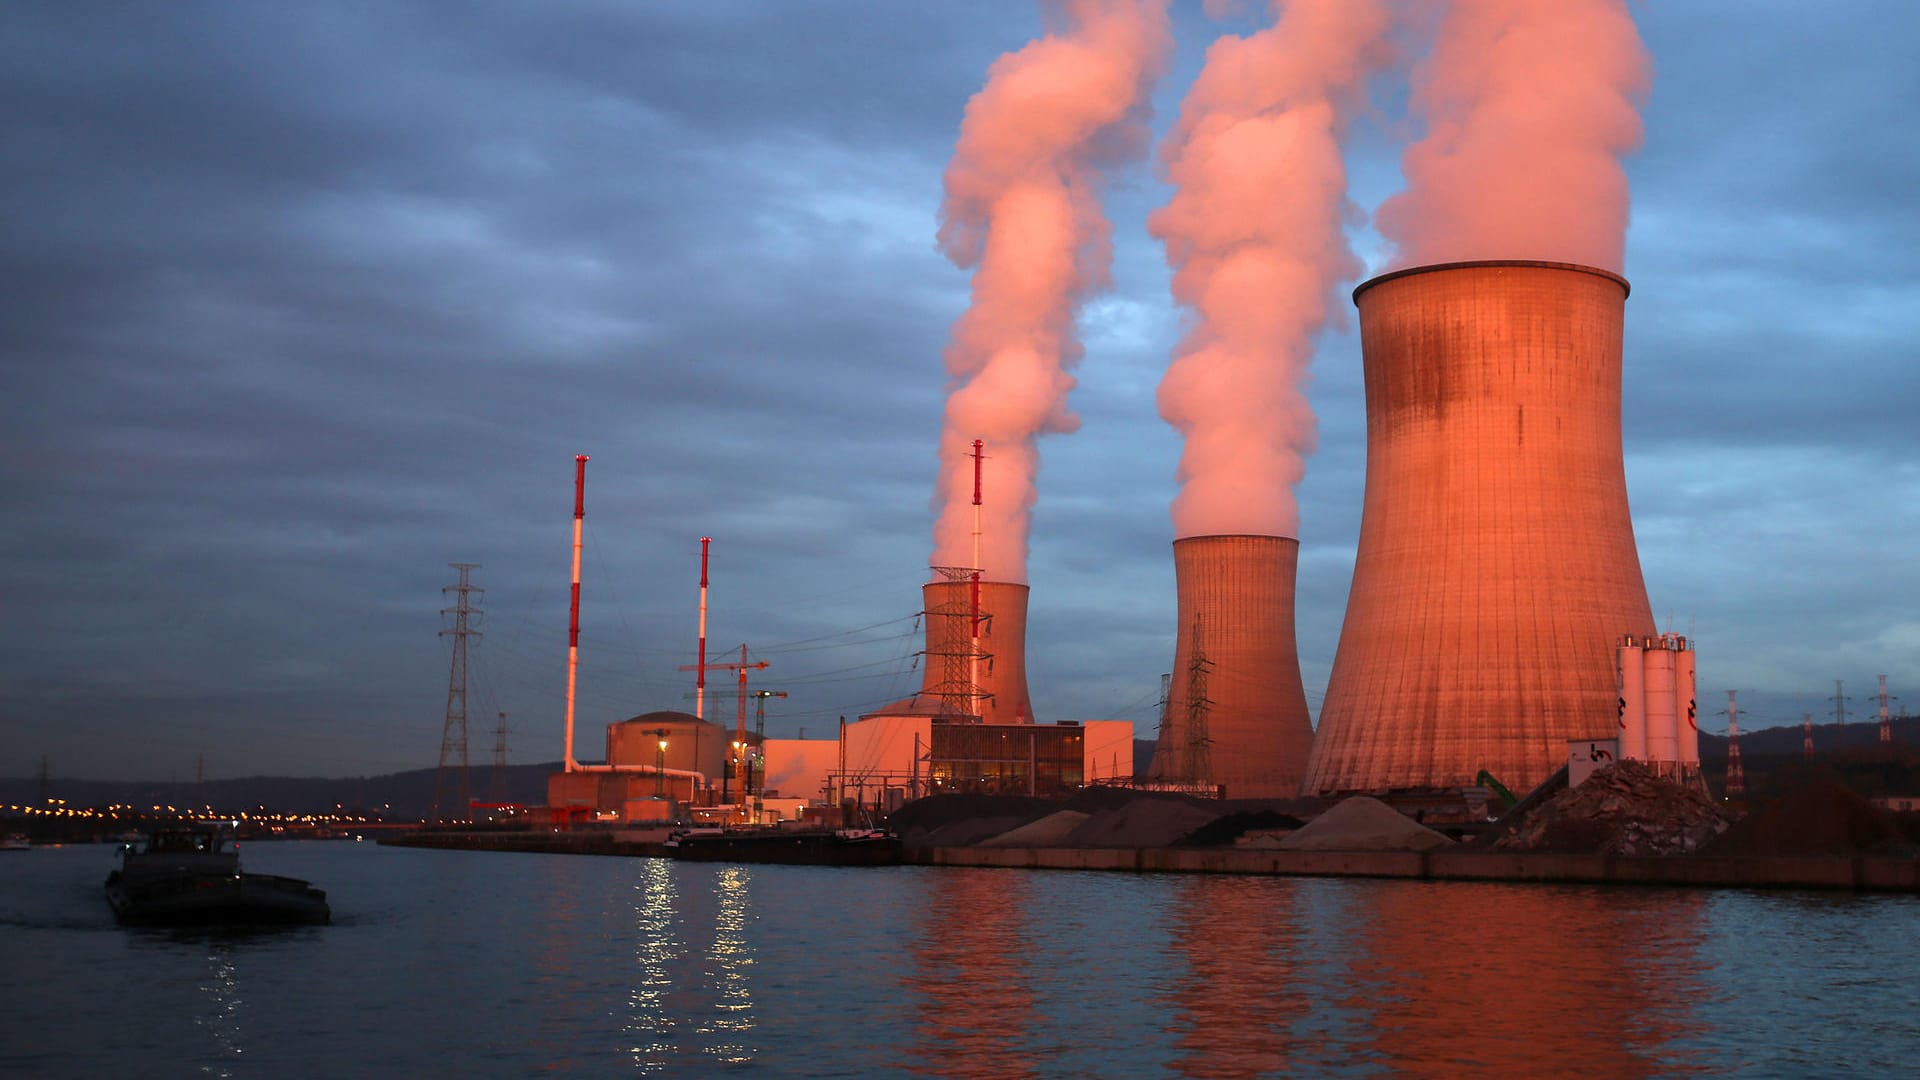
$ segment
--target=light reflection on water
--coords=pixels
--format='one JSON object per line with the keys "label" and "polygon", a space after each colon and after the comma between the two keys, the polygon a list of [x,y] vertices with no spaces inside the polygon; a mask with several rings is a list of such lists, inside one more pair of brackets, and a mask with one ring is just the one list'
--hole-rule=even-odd
{"label": "light reflection on water", "polygon": [[911,1068],[917,1072],[943,1076],[1020,1078],[1037,1075],[1026,1043],[1035,1008],[1027,967],[1034,959],[1028,931],[1047,932],[1046,925],[1033,926],[1032,875],[1020,872],[975,871],[931,875],[919,882],[924,892],[911,937],[912,949],[898,972],[903,986],[916,1001]]}
{"label": "light reflection on water", "polygon": [[0,869],[0,1075],[124,1075],[130,1062],[164,1062],[160,1075],[561,1075],[978,1076],[1893,1075],[1920,1055],[1920,898],[1905,897],[913,868],[850,871],[286,844],[255,849],[262,870],[312,878],[329,889],[336,925],[241,937],[125,930],[112,924],[85,849],[29,853]]}
{"label": "light reflection on water", "polygon": [[204,996],[203,1011],[194,1017],[195,1022],[210,1038],[213,1048],[212,1058],[200,1071],[225,1078],[234,1075],[231,1066],[239,1062],[243,1051],[241,1035],[243,1018],[237,966],[230,945],[212,941],[207,947],[207,972],[199,987]]}

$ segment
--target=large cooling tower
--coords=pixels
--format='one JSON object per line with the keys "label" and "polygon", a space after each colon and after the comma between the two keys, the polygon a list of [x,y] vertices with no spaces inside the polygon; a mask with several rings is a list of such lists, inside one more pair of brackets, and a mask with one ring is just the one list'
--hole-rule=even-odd
{"label": "large cooling tower", "polygon": [[1173,544],[1177,592],[1178,635],[1166,716],[1149,774],[1152,779],[1225,786],[1228,798],[1293,797],[1300,794],[1313,736],[1301,679],[1295,639],[1295,587],[1299,541],[1275,536],[1218,535],[1178,539]]}
{"label": "large cooling tower", "polygon": [[1614,273],[1568,264],[1499,261],[1444,264],[1385,274],[1356,288],[1364,361],[1368,433],[1364,509],[1352,589],[1305,785],[1309,794],[1468,785],[1482,769],[1522,794],[1566,762],[1568,740],[1612,737],[1618,727],[1613,645],[1624,634],[1650,635],[1654,628],[1633,537],[1623,467],[1620,418],[1623,311],[1629,285]]}
{"label": "large cooling tower", "polygon": [[[912,710],[916,713],[977,714],[987,723],[1031,723],[1033,715],[1027,688],[1024,653],[1029,588],[1024,584],[981,582],[979,608],[985,618],[980,631],[978,664],[968,663],[972,650],[971,581],[937,581],[924,586],[926,651],[923,661],[923,685]],[[966,696],[971,671],[977,671],[977,696]]]}

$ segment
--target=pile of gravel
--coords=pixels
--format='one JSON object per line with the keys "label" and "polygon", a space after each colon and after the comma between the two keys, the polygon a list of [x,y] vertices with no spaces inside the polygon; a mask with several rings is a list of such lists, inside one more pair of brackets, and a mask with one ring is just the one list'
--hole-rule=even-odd
{"label": "pile of gravel", "polygon": [[1152,848],[1173,846],[1222,815],[1217,804],[1209,807],[1175,799],[1139,797],[1115,807],[1095,813],[1065,836],[1059,846],[1093,848]]}
{"label": "pile of gravel", "polygon": [[1683,854],[1698,851],[1732,824],[1734,814],[1701,790],[1666,779],[1641,762],[1627,760],[1596,771],[1580,786],[1564,790],[1516,821],[1505,822],[1505,833],[1492,844],[1494,850],[1638,856]]}
{"label": "pile of gravel", "polygon": [[980,841],[978,846],[993,847],[1047,848],[1064,846],[1063,841],[1071,832],[1090,818],[1090,814],[1072,810],[1061,810],[1040,819]]}
{"label": "pile of gravel", "polygon": [[1453,844],[1450,838],[1407,817],[1381,801],[1367,796],[1352,796],[1340,802],[1302,827],[1271,845],[1281,850],[1314,851],[1424,851]]}

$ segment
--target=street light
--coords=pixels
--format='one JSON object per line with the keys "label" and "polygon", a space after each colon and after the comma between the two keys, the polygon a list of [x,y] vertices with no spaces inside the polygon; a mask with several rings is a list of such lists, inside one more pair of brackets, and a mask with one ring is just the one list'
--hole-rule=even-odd
{"label": "street light", "polygon": [[[743,742],[736,740],[731,742],[732,754],[728,762],[728,766],[723,775],[723,795],[722,804],[731,806],[730,785],[731,776],[737,769],[743,747]],[[742,797],[744,802],[746,792],[743,788]]]}
{"label": "street light", "polygon": [[655,798],[661,797],[663,793],[664,781],[664,758],[668,743],[667,738],[659,738],[656,762],[656,785]]}

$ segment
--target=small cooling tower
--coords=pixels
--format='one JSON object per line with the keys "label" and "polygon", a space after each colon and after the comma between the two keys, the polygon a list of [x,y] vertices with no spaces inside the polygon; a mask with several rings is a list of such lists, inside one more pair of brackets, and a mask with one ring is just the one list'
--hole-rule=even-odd
{"label": "small cooling tower", "polygon": [[909,708],[885,710],[953,716],[977,715],[985,724],[1032,723],[1033,715],[1027,687],[1024,654],[1029,587],[1020,583],[980,582],[978,611],[982,617],[977,660],[973,644],[973,583],[967,579],[931,582],[923,587],[926,650],[923,660],[923,686]]}
{"label": "small cooling tower", "polygon": [[1569,740],[1613,737],[1618,727],[1615,644],[1622,635],[1651,635],[1654,628],[1632,532],[1623,466],[1620,417],[1623,313],[1629,285],[1614,273],[1568,264],[1505,261],[1444,264],[1389,273],[1358,286],[1368,431],[1364,506],[1353,583],[1305,786],[1309,794],[1471,785],[1483,768],[1517,793],[1530,789],[1564,763]]}
{"label": "small cooling tower", "polygon": [[1275,536],[1221,535],[1178,539],[1173,543],[1177,592],[1178,635],[1165,719],[1149,774],[1154,781],[1225,787],[1227,798],[1293,797],[1299,795],[1313,736],[1301,679],[1295,639],[1295,589],[1299,541]]}

